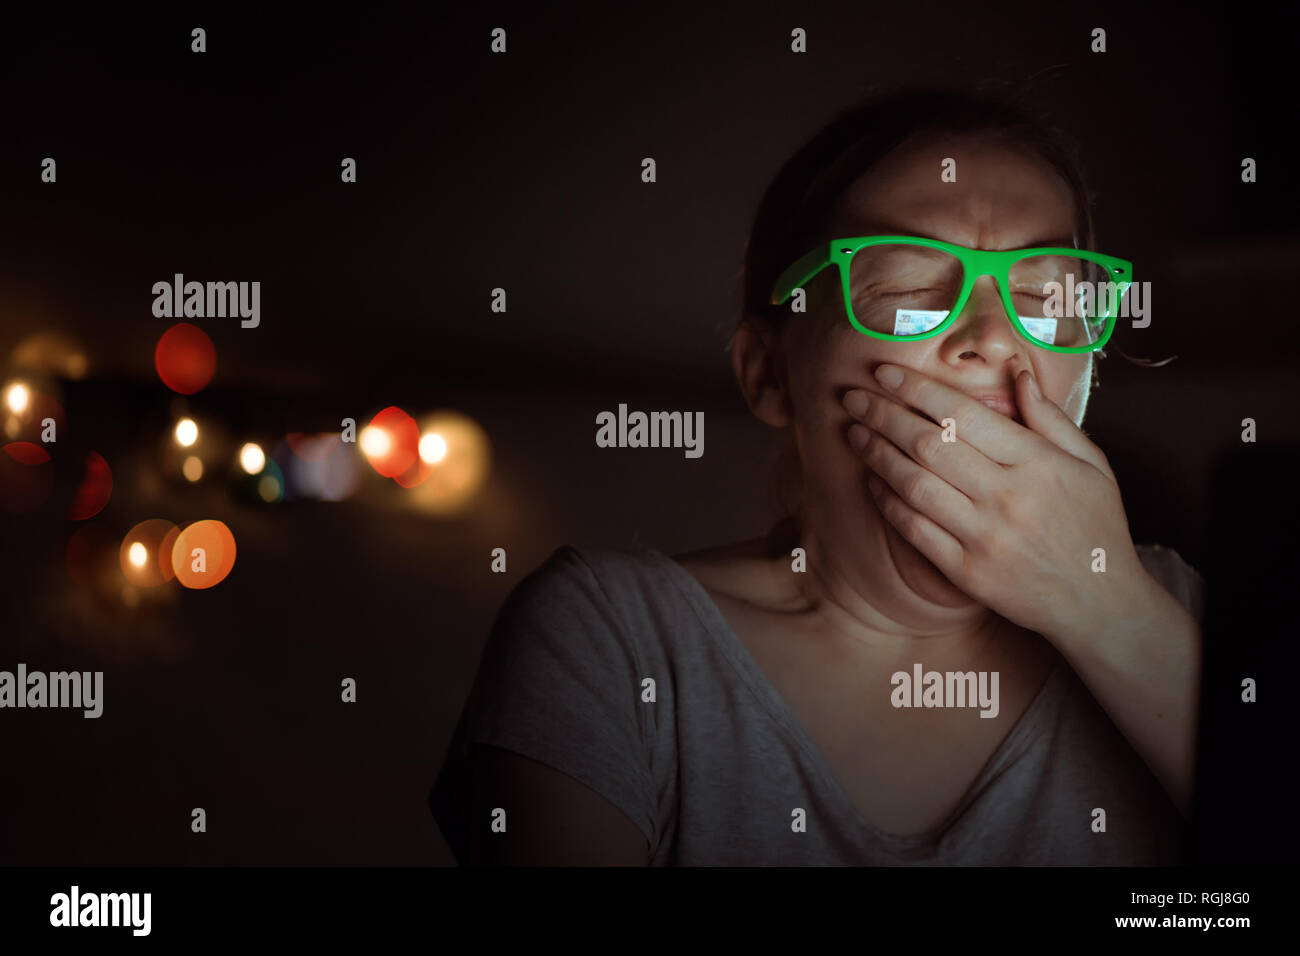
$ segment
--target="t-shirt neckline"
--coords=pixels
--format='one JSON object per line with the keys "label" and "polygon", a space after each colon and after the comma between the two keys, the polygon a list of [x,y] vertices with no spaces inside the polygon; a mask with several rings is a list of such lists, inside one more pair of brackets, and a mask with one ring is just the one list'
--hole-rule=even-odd
{"label": "t-shirt neckline", "polygon": [[908,849],[935,844],[953,829],[990,781],[1015,754],[1016,749],[1038,720],[1040,713],[1054,694],[1055,686],[1062,678],[1065,659],[1058,655],[1042,685],[1015,725],[995,749],[947,818],[935,828],[916,834],[899,834],[881,828],[864,816],[835,776],[820,747],[733,629],[721,610],[699,580],[671,557],[655,548],[643,550],[670,566],[672,574],[682,592],[690,601],[706,631],[713,636],[738,675],[781,729],[792,739],[843,813],[855,821],[859,828],[877,840]]}

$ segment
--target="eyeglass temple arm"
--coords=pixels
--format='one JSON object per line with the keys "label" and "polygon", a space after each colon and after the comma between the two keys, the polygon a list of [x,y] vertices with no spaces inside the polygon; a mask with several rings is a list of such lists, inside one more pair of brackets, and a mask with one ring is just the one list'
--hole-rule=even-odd
{"label": "eyeglass temple arm", "polygon": [[832,244],[828,242],[820,245],[796,261],[780,274],[774,285],[769,304],[775,306],[783,305],[795,289],[802,287],[832,262],[831,251]]}

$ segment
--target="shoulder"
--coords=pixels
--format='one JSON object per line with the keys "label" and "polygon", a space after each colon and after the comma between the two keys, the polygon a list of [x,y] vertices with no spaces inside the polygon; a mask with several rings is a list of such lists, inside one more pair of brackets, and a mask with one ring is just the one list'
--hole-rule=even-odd
{"label": "shoulder", "polygon": [[575,622],[607,615],[618,603],[608,592],[609,571],[621,562],[619,553],[611,550],[582,547],[566,544],[558,547],[514,585],[498,611],[493,627],[493,638],[523,630],[550,630],[556,628],[571,628]]}
{"label": "shoulder", "polygon": [[635,745],[652,731],[649,716],[639,708],[636,692],[654,655],[654,642],[645,636],[653,631],[638,616],[620,577],[632,576],[644,560],[635,553],[566,545],[559,547],[515,586],[499,610],[483,650],[468,703],[470,738],[527,754],[546,753],[545,763],[564,768],[555,750],[581,741],[587,750],[613,750]]}
{"label": "shoulder", "polygon": [[545,644],[593,663],[628,666],[641,659],[656,633],[678,621],[685,606],[671,561],[657,551],[565,544],[557,548],[513,588],[498,612],[489,641],[494,651],[500,653],[504,644],[515,652]]}
{"label": "shoulder", "polygon": [[620,549],[608,547],[566,544],[558,547],[515,586],[507,600],[507,607],[546,605],[597,605],[612,608],[620,607],[662,584],[666,572],[664,556],[650,549]]}
{"label": "shoulder", "polygon": [[1159,544],[1136,545],[1137,553],[1147,571],[1168,591],[1199,621],[1203,620],[1205,596],[1205,582],[1200,573],[1175,550]]}
{"label": "shoulder", "polygon": [[[483,798],[486,808],[500,805],[501,796],[467,795],[473,785],[472,757],[482,744],[526,758],[578,781],[620,810],[649,841],[657,835],[655,785],[648,748],[655,732],[654,711],[640,703],[640,684],[647,670],[640,636],[644,631],[628,613],[625,584],[646,561],[635,552],[565,545],[557,548],[515,585],[497,613],[431,801],[449,842],[465,840],[464,800]],[[600,826],[639,850],[625,828],[595,822],[610,819],[601,807],[576,792],[557,776],[497,754],[509,765],[488,781],[529,802],[531,807],[512,809],[512,825],[523,818],[542,828],[553,821],[537,818],[564,804],[565,813],[591,814],[586,826]]]}

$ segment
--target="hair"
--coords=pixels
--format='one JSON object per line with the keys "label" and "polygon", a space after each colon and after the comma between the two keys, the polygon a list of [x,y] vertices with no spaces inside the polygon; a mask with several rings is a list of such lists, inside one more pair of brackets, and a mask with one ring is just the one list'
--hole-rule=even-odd
{"label": "hair", "polygon": [[[756,319],[775,331],[781,329],[793,315],[788,308],[769,304],[772,287],[782,271],[824,237],[821,230],[845,191],[875,164],[903,145],[933,135],[976,135],[1046,161],[1066,181],[1074,197],[1076,237],[1081,248],[1093,249],[1096,241],[1091,202],[1076,144],[1044,115],[997,94],[918,90],[881,96],[843,112],[806,142],[780,169],[762,197],[745,245],[740,323]],[[788,428],[786,443],[777,471],[777,494],[788,517],[798,510],[788,491],[798,477],[798,454]]]}
{"label": "hair", "polygon": [[899,93],[876,99],[841,113],[794,154],[777,173],[760,202],[745,248],[741,316],[755,316],[779,326],[792,313],[786,308],[768,305],[772,287],[781,272],[822,238],[820,230],[845,190],[878,162],[904,144],[929,134],[980,135],[1046,160],[1067,182],[1075,199],[1075,225],[1081,248],[1091,249],[1096,245],[1091,200],[1075,145],[1060,129],[1013,102],[995,96],[927,90]]}

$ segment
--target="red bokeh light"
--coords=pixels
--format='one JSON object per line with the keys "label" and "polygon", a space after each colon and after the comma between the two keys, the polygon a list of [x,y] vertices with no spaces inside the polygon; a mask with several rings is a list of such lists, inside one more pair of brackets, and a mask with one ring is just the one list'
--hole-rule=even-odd
{"label": "red bokeh light", "polygon": [[201,329],[189,323],[179,323],[165,332],[159,340],[155,352],[155,366],[162,381],[174,391],[187,395],[197,393],[210,382],[215,372],[216,362],[215,348],[209,336]]}
{"label": "red bokeh light", "polygon": [[87,456],[83,477],[69,511],[69,520],[85,520],[99,513],[107,504],[111,496],[113,485],[112,472],[107,462],[101,455],[92,451]]}
{"label": "red bokeh light", "polygon": [[12,459],[23,465],[32,466],[40,465],[50,461],[51,457],[41,446],[31,442],[21,441],[6,444],[3,449]]}
{"label": "red bokeh light", "polygon": [[418,460],[419,429],[416,423],[410,415],[398,407],[391,406],[382,410],[373,418],[368,427],[383,432],[387,439],[383,451],[366,450],[363,436],[363,452],[374,469],[384,477],[395,478],[408,471]]}

